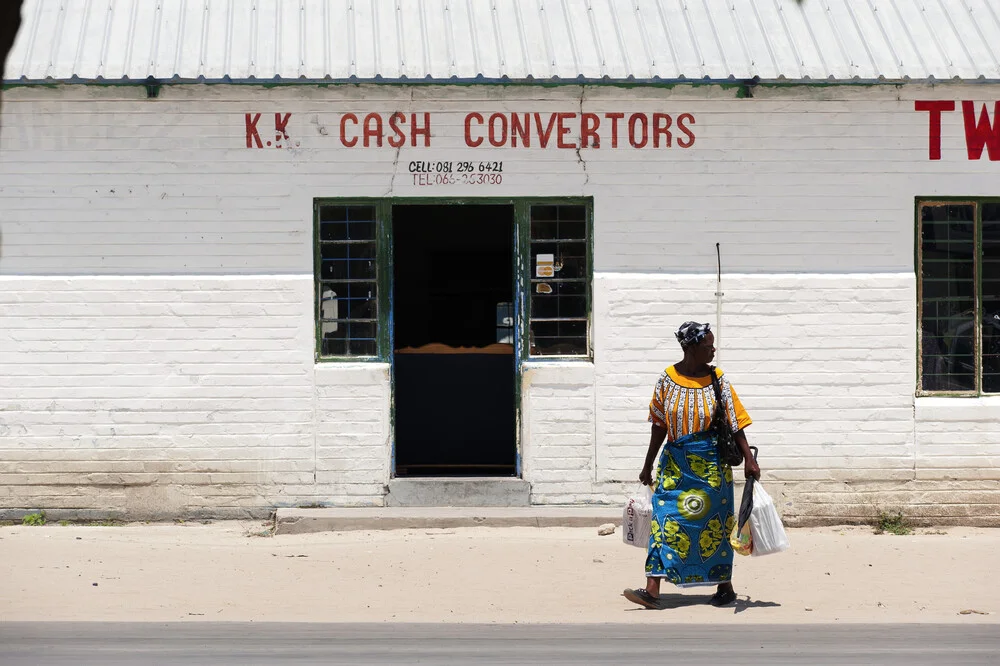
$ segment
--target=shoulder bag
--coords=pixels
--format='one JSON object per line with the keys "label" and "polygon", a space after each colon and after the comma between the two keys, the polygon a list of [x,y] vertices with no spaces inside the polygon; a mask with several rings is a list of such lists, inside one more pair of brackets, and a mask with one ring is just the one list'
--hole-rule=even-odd
{"label": "shoulder bag", "polygon": [[711,428],[716,434],[718,454],[720,463],[732,466],[737,466],[743,463],[744,455],[735,441],[727,420],[720,383],[716,373],[716,367],[710,367],[710,375],[716,399],[716,406],[713,416]]}

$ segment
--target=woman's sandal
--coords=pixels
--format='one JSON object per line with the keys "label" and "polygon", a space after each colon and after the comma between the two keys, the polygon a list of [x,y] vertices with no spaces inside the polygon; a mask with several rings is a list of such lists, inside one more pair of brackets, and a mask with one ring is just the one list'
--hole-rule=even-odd
{"label": "woman's sandal", "polygon": [[727,606],[734,603],[737,599],[737,595],[733,589],[720,592],[716,592],[711,598],[709,602],[712,606],[719,607]]}
{"label": "woman's sandal", "polygon": [[640,605],[648,609],[654,609],[659,610],[661,606],[659,598],[652,595],[645,589],[627,589],[623,591],[623,596],[630,601]]}

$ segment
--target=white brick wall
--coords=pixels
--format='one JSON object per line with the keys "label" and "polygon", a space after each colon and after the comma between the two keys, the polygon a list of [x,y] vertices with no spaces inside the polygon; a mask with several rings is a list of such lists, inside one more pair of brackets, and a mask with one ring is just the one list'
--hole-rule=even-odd
{"label": "white brick wall", "polygon": [[388,470],[388,367],[313,365],[312,277],[177,278],[26,278],[0,277],[0,508],[13,509],[37,507],[74,509],[95,515],[242,515],[267,513],[271,507],[328,502],[334,496],[343,504],[379,503]]}
{"label": "white brick wall", "polygon": [[391,439],[389,422],[390,400],[390,365],[378,363],[364,364],[330,362],[318,365],[316,371],[316,471],[316,487],[302,490],[303,495],[311,494],[318,503],[336,502],[341,505],[381,505],[390,471]]}
{"label": "white brick wall", "polygon": [[[670,333],[685,318],[715,321],[715,242],[722,243],[724,292],[721,362],[756,420],[749,437],[761,447],[765,471],[790,520],[861,519],[877,504],[941,521],[1000,522],[1000,468],[994,399],[915,399],[914,197],[997,195],[998,162],[966,160],[961,112],[944,116],[941,162],[927,160],[927,114],[913,111],[913,99],[1000,100],[1000,86],[758,89],[750,100],[723,88],[330,87],[165,86],[156,100],[137,88],[14,88],[5,94],[0,153],[0,510],[39,507],[134,515],[243,512],[299,503],[380,504],[388,477],[391,451],[388,366],[313,363],[312,208],[314,197],[594,196],[595,218],[594,363],[533,363],[525,368],[522,432],[523,469],[537,503],[618,501],[635,477],[647,441],[646,404],[659,371],[679,357]],[[467,149],[462,142],[462,118],[471,111],[693,113],[697,140],[690,149]],[[336,138],[339,113],[433,112],[433,148],[346,149]],[[410,159],[503,159],[504,185],[489,188],[417,187],[406,168]],[[246,150],[244,115],[290,113],[291,149]]]}
{"label": "white brick wall", "polygon": [[522,389],[523,419],[522,430],[522,477],[532,484],[532,501],[536,503],[580,503],[592,501],[596,471],[596,448],[595,425],[597,407],[595,403],[595,367],[589,362],[562,362],[542,361],[526,363],[523,372]]}
{"label": "white brick wall", "polygon": [[[761,447],[768,471],[776,479],[845,478],[913,469],[913,382],[915,363],[914,336],[909,327],[916,314],[913,276],[844,274],[780,276],[730,275],[725,277],[719,365],[725,370],[755,422],[748,432],[750,441]],[[672,333],[687,318],[715,323],[715,276],[600,275],[596,283],[596,302],[608,312],[597,332],[598,436],[601,480],[616,481],[636,479],[648,439],[647,407],[655,381],[664,368],[682,357]]]}

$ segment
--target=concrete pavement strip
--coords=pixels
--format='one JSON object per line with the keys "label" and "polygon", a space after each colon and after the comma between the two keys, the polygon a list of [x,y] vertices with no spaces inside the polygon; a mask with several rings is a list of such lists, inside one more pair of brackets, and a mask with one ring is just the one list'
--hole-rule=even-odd
{"label": "concrete pavement strip", "polygon": [[621,507],[609,505],[588,506],[474,507],[387,507],[335,508],[281,508],[276,511],[275,534],[303,534],[333,531],[415,529],[474,527],[596,527],[605,523],[621,523]]}
{"label": "concrete pavement strip", "polygon": [[50,664],[111,666],[142,663],[169,666],[281,663],[363,666],[378,664],[422,663],[437,664],[543,664],[547,666],[593,664],[621,664],[636,661],[636,646],[650,643],[653,635],[669,650],[670,661],[688,666],[725,663],[724,654],[734,663],[835,665],[866,664],[884,666],[995,665],[1000,639],[995,627],[978,625],[813,625],[806,631],[794,624],[728,626],[723,631],[715,624],[658,627],[654,635],[648,625],[594,624],[571,625],[553,624],[526,625],[393,623],[353,624],[214,622],[192,623],[9,622],[0,624],[0,662],[7,666]]}

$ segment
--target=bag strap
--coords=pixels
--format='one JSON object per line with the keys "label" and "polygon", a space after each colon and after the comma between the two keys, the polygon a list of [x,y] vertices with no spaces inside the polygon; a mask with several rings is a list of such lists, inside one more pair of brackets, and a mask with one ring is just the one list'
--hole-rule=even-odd
{"label": "bag strap", "polygon": [[716,372],[716,366],[709,366],[711,379],[716,399],[716,406],[715,415],[713,415],[713,421],[719,417],[720,411],[724,420],[724,412],[723,399],[720,384]]}
{"label": "bag strap", "polygon": [[[713,422],[717,418],[720,412],[723,408],[721,390],[719,381],[716,375],[716,368],[709,365],[713,387],[716,397],[716,414],[713,418]],[[758,454],[758,448],[755,446],[749,446],[754,459],[756,462]],[[724,412],[722,416],[724,426],[728,427],[728,423],[725,420]]]}

